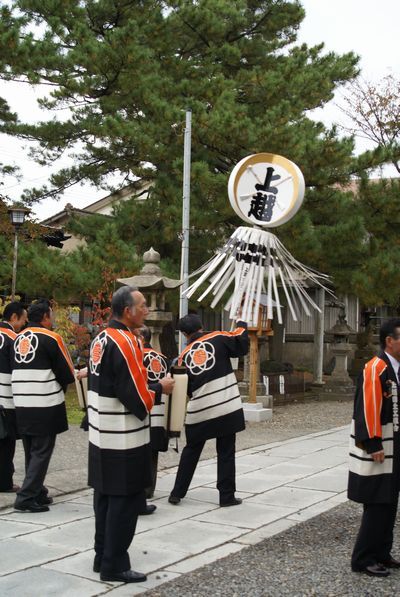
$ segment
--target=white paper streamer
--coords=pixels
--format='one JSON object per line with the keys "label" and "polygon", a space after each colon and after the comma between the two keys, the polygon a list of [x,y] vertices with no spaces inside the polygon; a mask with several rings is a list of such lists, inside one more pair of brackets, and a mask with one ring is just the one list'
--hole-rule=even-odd
{"label": "white paper streamer", "polygon": [[258,322],[262,293],[266,294],[267,319],[273,319],[275,313],[279,323],[283,322],[280,294],[287,304],[292,318],[297,321],[302,310],[310,316],[310,308],[320,311],[319,307],[308,294],[307,289],[310,285],[324,288],[332,296],[332,291],[323,284],[329,283],[329,277],[306,266],[294,258],[274,234],[266,230],[241,226],[237,229],[221,249],[205,264],[191,274],[190,278],[200,276],[184,292],[189,299],[204,284],[208,284],[197,301],[202,301],[210,293],[214,296],[211,305],[213,309],[230,288],[232,293],[225,307],[230,313],[231,319],[235,319],[241,306],[241,318],[256,328]]}

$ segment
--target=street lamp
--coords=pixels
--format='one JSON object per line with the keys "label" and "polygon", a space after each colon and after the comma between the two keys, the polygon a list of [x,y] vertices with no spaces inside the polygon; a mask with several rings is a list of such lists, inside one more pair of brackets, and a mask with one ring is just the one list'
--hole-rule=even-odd
{"label": "street lamp", "polygon": [[24,224],[25,218],[27,214],[30,210],[21,206],[16,204],[16,205],[10,207],[8,210],[11,222],[14,227],[15,234],[14,251],[13,261],[12,284],[12,293],[11,300],[14,301],[15,300],[16,280],[17,264],[18,250],[18,232],[20,227]]}

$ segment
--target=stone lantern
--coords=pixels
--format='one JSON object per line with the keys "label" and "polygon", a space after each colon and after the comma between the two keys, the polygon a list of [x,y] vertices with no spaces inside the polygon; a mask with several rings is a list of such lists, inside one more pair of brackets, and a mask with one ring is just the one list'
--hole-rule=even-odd
{"label": "stone lantern", "polygon": [[149,309],[149,313],[146,319],[146,324],[149,328],[152,334],[152,345],[155,350],[160,351],[159,337],[164,325],[172,320],[173,314],[165,310],[165,294],[166,290],[172,290],[177,288],[181,285],[181,281],[163,276],[162,272],[159,265],[160,261],[160,254],[151,247],[149,251],[145,252],[143,256],[144,265],[139,274],[128,278],[122,278],[117,280],[120,284],[132,286],[138,288],[146,297]]}
{"label": "stone lantern", "polygon": [[348,373],[347,360],[348,362],[348,355],[352,352],[352,348],[349,343],[349,337],[353,330],[347,323],[345,316],[344,310],[342,309],[334,326],[327,332],[332,336],[331,353],[335,359],[335,366],[329,379],[326,383],[321,392],[326,396],[327,394],[334,398],[352,398],[354,393],[354,385]]}

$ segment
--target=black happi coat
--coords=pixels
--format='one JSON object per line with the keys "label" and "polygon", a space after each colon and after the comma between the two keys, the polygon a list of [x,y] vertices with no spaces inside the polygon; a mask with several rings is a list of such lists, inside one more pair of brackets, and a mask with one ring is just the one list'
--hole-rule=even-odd
{"label": "black happi coat", "polygon": [[[351,500],[362,503],[394,503],[397,499],[400,486],[400,447],[398,386],[396,375],[386,354],[382,351],[378,356],[373,358],[366,364],[357,384],[354,406],[354,413],[351,427],[348,496]],[[374,462],[370,454],[383,449],[385,454],[385,459],[383,463]]]}
{"label": "black happi coat", "polygon": [[[161,398],[160,403],[153,406],[150,416],[150,429],[151,447],[153,451],[168,451],[167,422],[167,414],[166,409],[168,398],[165,394],[161,394]],[[159,380],[166,376],[168,371],[168,362],[165,356],[152,348],[149,344],[145,344],[143,352],[143,360],[147,371],[149,387],[154,390],[158,385]]]}
{"label": "black happi coat", "polygon": [[151,485],[150,411],[157,397],[147,384],[147,373],[143,363],[142,351],[136,336],[121,322],[112,319],[108,328],[99,334],[92,343],[90,351],[88,389],[89,455],[89,485],[101,493],[112,495],[129,495],[140,492]]}
{"label": "black happi coat", "polygon": [[30,324],[16,338],[14,345],[14,355],[12,377],[12,389],[16,412],[18,430],[21,435],[44,436],[55,435],[66,431],[68,427],[64,395],[68,385],[74,382],[74,369],[69,353],[60,335],[37,324]]}
{"label": "black happi coat", "polygon": [[185,424],[185,431],[188,442],[194,443],[213,438],[232,434],[243,430],[245,426],[242,404],[236,377],[232,368],[230,359],[247,354],[248,350],[248,341],[247,324],[243,322],[238,322],[236,330],[232,332],[223,332],[219,331],[210,333],[199,332],[191,337],[191,342],[182,353],[177,363],[186,365],[189,380],[188,393],[190,399],[188,403]]}
{"label": "black happi coat", "polygon": [[15,408],[12,393],[11,376],[13,357],[13,347],[14,341],[17,335],[10,324],[6,322],[0,322],[0,406],[3,410],[8,437],[17,437]]}

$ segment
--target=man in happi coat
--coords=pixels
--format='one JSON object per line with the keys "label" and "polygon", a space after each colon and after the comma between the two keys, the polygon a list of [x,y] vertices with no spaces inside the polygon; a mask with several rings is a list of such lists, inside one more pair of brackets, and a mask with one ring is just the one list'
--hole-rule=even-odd
{"label": "man in happi coat", "polygon": [[137,337],[131,330],[142,326],[148,310],[144,296],[135,289],[125,286],[114,292],[111,305],[112,316],[108,327],[96,337],[91,346],[89,365],[88,404],[89,439],[89,483],[94,489],[95,533],[95,557],[93,570],[100,573],[101,580],[131,583],[145,581],[147,576],[131,569],[128,550],[134,535],[138,516],[143,510],[145,502],[144,490],[151,484],[151,458],[149,414],[155,402],[159,401],[162,393],[172,391],[174,382],[170,379],[161,380],[151,391],[148,386],[146,369],[143,363],[143,355]]}
{"label": "man in happi coat", "polygon": [[18,431],[22,438],[25,454],[26,472],[22,487],[17,493],[14,508],[19,511],[40,512],[49,511],[48,505],[53,501],[44,485],[45,478],[56,441],[56,436],[68,429],[66,409],[64,396],[68,385],[74,382],[73,365],[67,349],[60,335],[52,331],[53,315],[49,301],[41,300],[31,305],[28,310],[28,326],[16,338],[14,344],[14,358],[12,376],[12,390],[16,413]]}
{"label": "man in happi coat", "polygon": [[185,430],[187,443],[182,452],[176,479],[168,501],[176,505],[186,495],[206,440],[216,437],[217,459],[217,485],[220,506],[232,506],[241,504],[241,500],[235,497],[235,443],[236,433],[243,430],[245,426],[242,404],[237,382],[230,359],[248,354],[248,336],[246,323],[238,321],[235,331],[205,333],[200,318],[195,314],[188,314],[179,321],[178,328],[188,338],[188,345],[178,359],[178,364],[186,366],[189,382],[188,390],[189,398],[185,423]]}
{"label": "man in happi coat", "polygon": [[13,461],[15,451],[17,435],[15,408],[12,394],[11,379],[11,370],[13,358],[13,349],[14,341],[17,335],[25,325],[27,320],[27,312],[23,304],[19,302],[10,302],[4,309],[3,316],[3,320],[0,324],[0,414],[3,424],[3,435],[5,436],[0,438],[0,492],[15,492],[20,488],[13,483],[14,468]]}
{"label": "man in happi coat", "polygon": [[352,570],[378,577],[388,576],[390,568],[400,568],[400,562],[395,559],[391,553],[400,486],[400,452],[399,407],[398,393],[399,388],[400,344],[400,319],[391,319],[382,325],[380,331],[381,352],[366,364],[357,385],[351,431],[348,495],[349,499],[363,504],[363,516],[351,560]]}
{"label": "man in happi coat", "polygon": [[[168,440],[166,426],[167,413],[166,412],[166,402],[168,398],[164,393],[161,397],[160,404],[154,406],[151,412],[150,419],[150,433],[152,457],[152,483],[146,492],[146,497],[150,498],[153,497],[156,485],[157,476],[158,458],[159,452],[164,452],[168,450]],[[167,375],[168,371],[168,362],[165,356],[161,353],[155,350],[151,345],[151,330],[145,325],[140,331],[141,336],[144,348],[143,353],[143,358],[147,371],[149,385],[156,383]],[[146,507],[155,509],[155,505],[151,504]]]}

